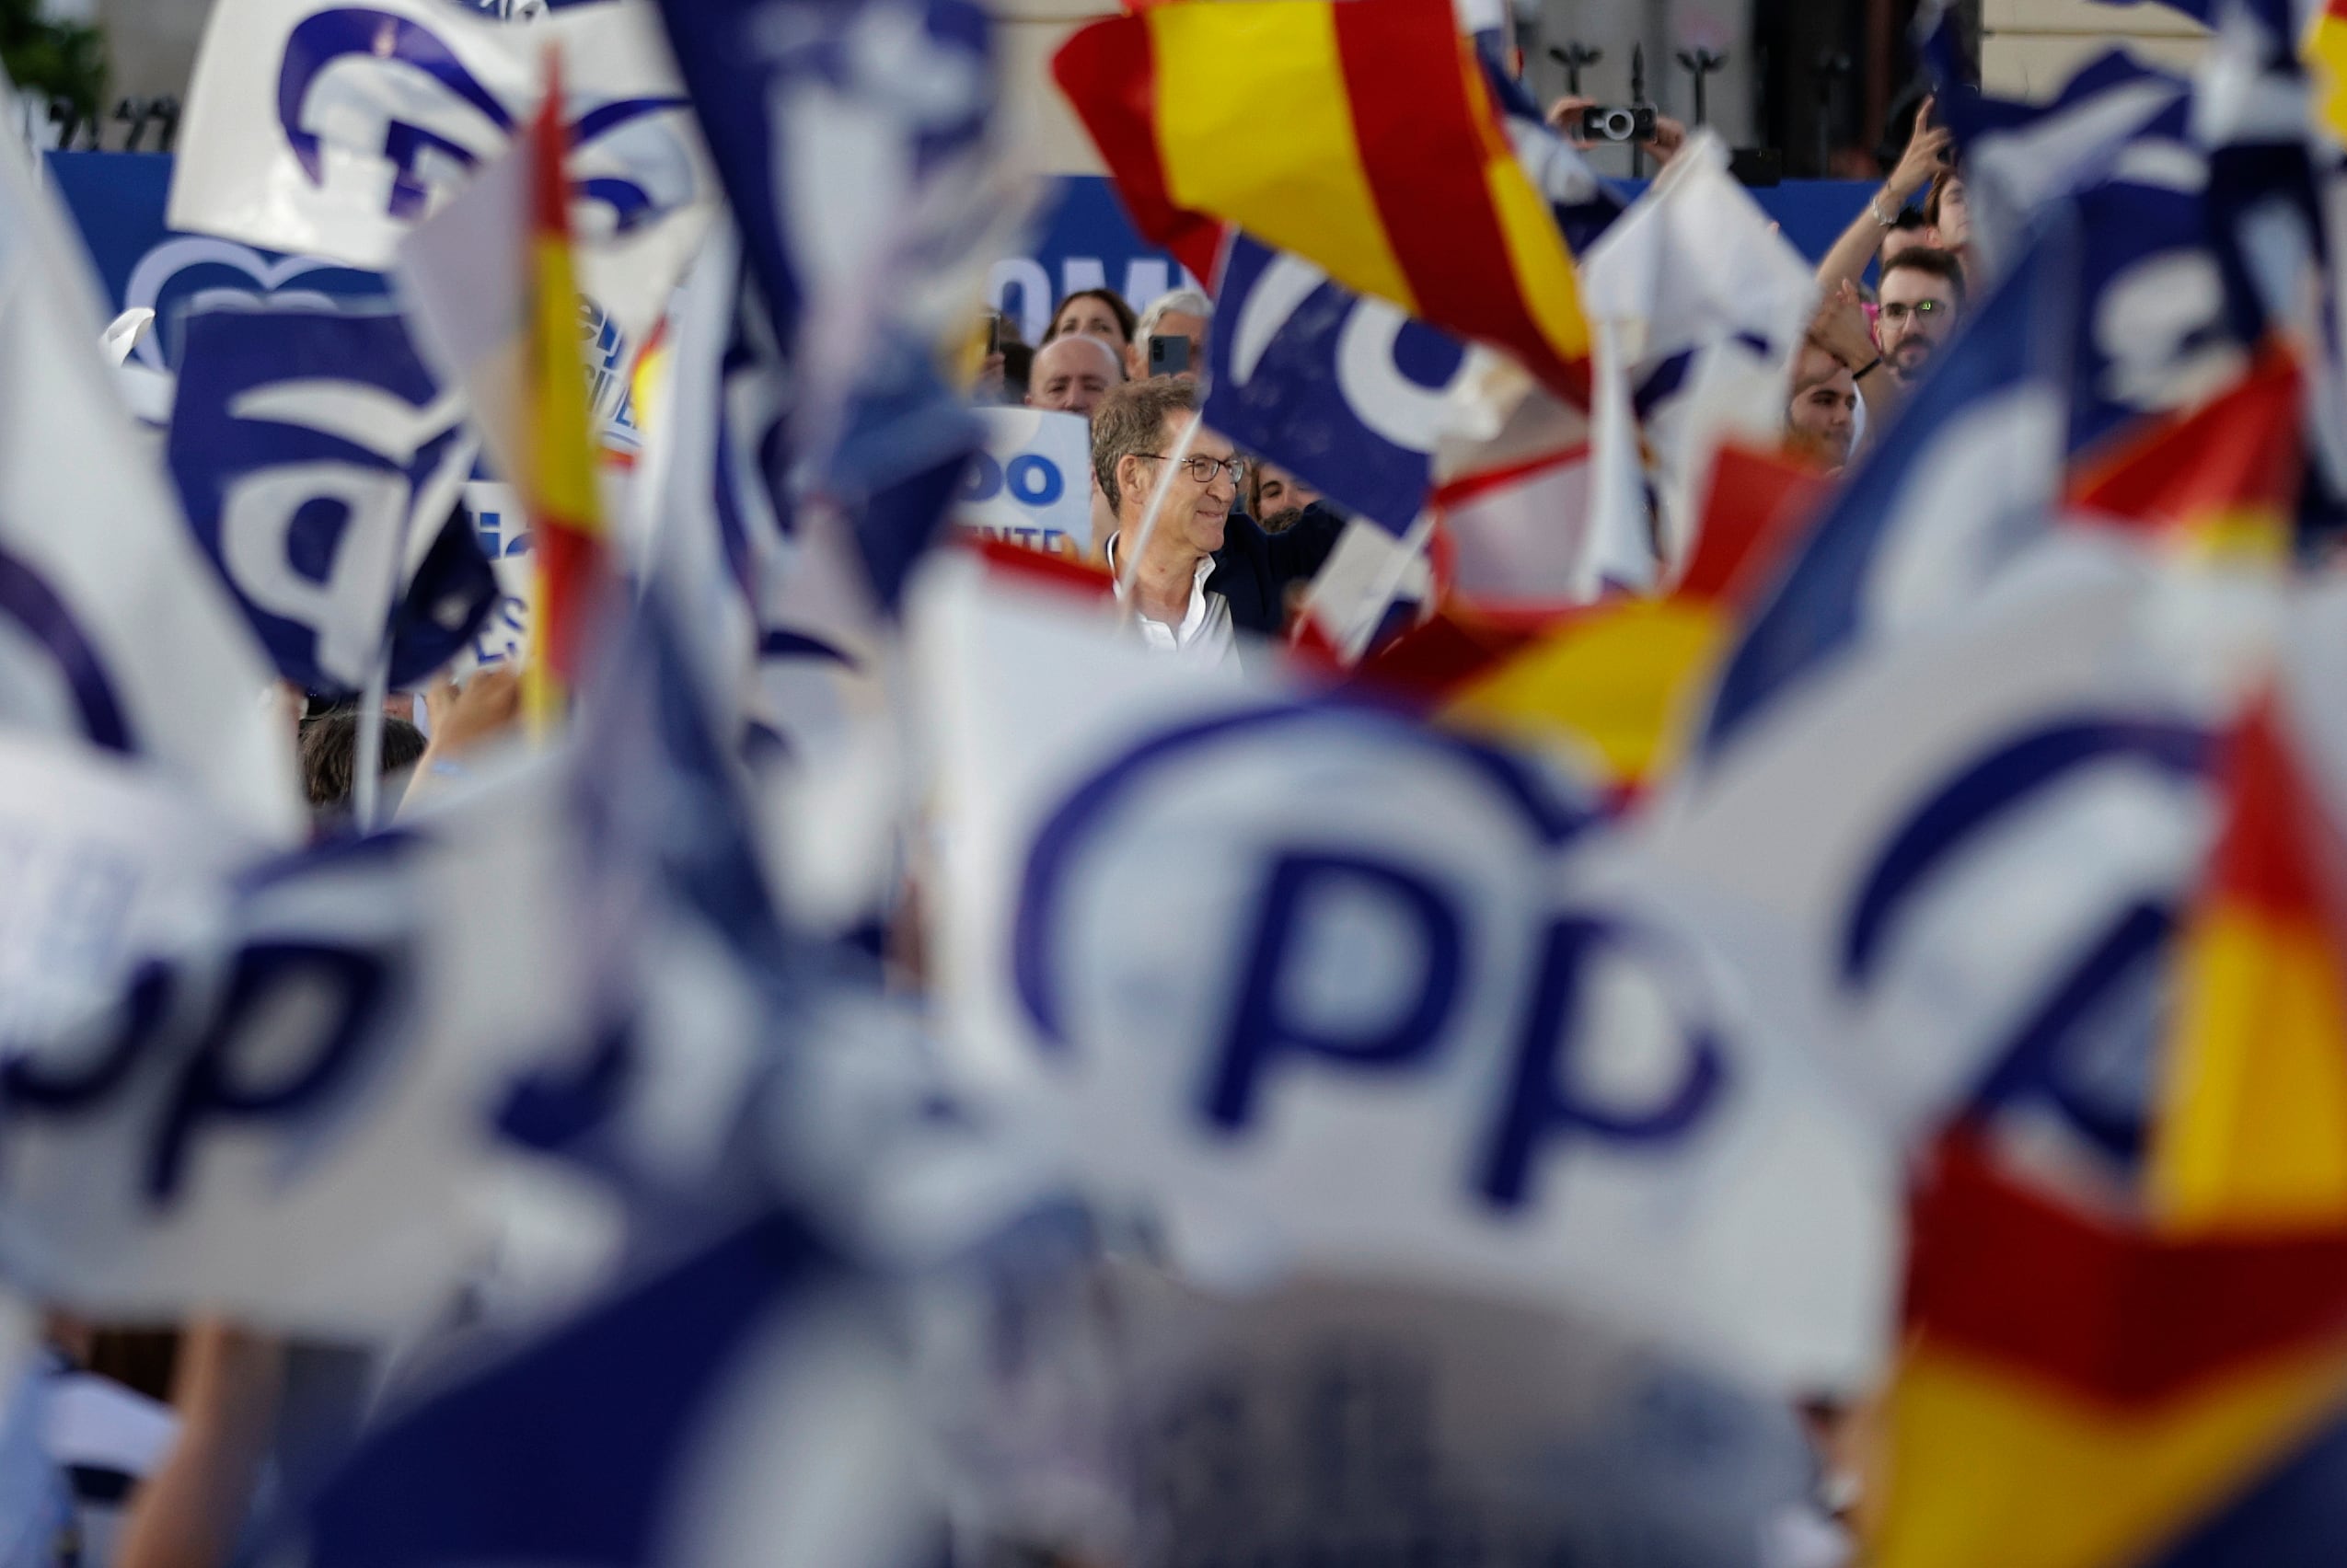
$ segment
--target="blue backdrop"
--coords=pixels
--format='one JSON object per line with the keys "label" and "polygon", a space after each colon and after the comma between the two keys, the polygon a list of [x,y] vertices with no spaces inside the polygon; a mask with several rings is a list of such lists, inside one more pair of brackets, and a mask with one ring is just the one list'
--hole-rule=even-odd
{"label": "blue backdrop", "polygon": [[[158,310],[157,330],[141,345],[141,357],[159,366],[177,363],[180,317],[188,301],[209,291],[306,293],[344,297],[384,294],[387,287],[380,275],[309,259],[282,257],[231,241],[172,234],[164,220],[172,160],[167,156],[115,153],[51,153],[47,165],[87,243],[114,310],[143,305]],[[1069,292],[1105,284],[1119,289],[1138,308],[1175,283],[1180,270],[1168,255],[1139,241],[1105,179],[1075,176],[1056,181],[1031,253],[996,265],[990,292],[995,300],[1023,321],[1028,342],[1038,340],[1054,301]],[[1876,189],[1866,182],[1792,182],[1753,193],[1794,244],[1813,259],[1820,256]]]}

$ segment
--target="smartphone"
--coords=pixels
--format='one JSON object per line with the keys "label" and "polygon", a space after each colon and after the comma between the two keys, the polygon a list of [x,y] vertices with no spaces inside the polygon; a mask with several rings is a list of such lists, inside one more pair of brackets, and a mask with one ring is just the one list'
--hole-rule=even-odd
{"label": "smartphone", "polygon": [[1192,344],[1188,337],[1177,335],[1153,335],[1148,340],[1147,360],[1149,374],[1151,377],[1177,375],[1191,369]]}
{"label": "smartphone", "polygon": [[1003,317],[1000,312],[989,312],[987,319],[987,332],[985,349],[986,355],[992,356],[1000,351],[1001,329]]}

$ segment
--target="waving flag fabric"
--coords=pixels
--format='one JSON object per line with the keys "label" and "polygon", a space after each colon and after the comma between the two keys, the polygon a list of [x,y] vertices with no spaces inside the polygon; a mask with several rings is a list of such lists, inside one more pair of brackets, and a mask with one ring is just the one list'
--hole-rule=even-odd
{"label": "waving flag fabric", "polygon": [[770,452],[775,486],[794,465],[840,514],[877,604],[893,610],[909,567],[934,536],[983,431],[939,373],[938,345],[960,329],[984,287],[985,268],[1025,214],[1028,202],[998,156],[990,19],[971,0],[866,0],[800,6],[740,0],[667,0],[663,14],[734,212],[743,247],[772,328],[786,445]]}
{"label": "waving flag fabric", "polygon": [[238,608],[191,535],[169,487],[115,395],[95,346],[104,323],[87,273],[87,256],[47,193],[31,183],[32,164],[10,130],[0,139],[0,382],[18,391],[0,411],[0,727],[46,733],[134,759],[204,796],[227,818],[274,840],[296,837],[302,817],[285,730],[258,704],[272,670]]}
{"label": "waving flag fabric", "polygon": [[1435,450],[1463,412],[1452,400],[1476,364],[1470,348],[1381,300],[1363,297],[1331,281],[1320,266],[1271,249],[1243,232],[1231,234],[1216,279],[1216,331],[1209,336],[1206,421],[1242,448],[1290,470],[1340,504],[1398,535],[1407,529],[1428,502]]}
{"label": "waving flag fabric", "polygon": [[442,394],[393,313],[303,306],[211,309],[188,318],[167,451],[192,527],[242,605],[284,677],[310,690],[356,694],[387,653],[392,687],[413,685],[459,654],[499,598],[495,575],[457,499],[475,454],[457,398]]}
{"label": "waving flag fabric", "polygon": [[1322,266],[1342,285],[1393,303],[1435,327],[1506,349],[1551,386],[1572,394],[1584,389],[1589,340],[1568,252],[1546,203],[1514,156],[1472,48],[1459,32],[1449,0],[1190,0],[1094,23],[1078,32],[1054,60],[1055,74],[1103,153],[1141,230],[1198,269],[1211,266],[1210,220],[1222,220]]}
{"label": "waving flag fabric", "polygon": [[552,39],[574,66],[556,113],[563,126],[568,184],[584,245],[584,287],[630,337],[651,325],[698,245],[716,199],[715,182],[649,0],[615,0],[565,8],[531,25],[507,25],[440,0],[231,0],[212,8],[181,132],[168,213],[170,227],[380,270],[391,263],[399,240],[495,162],[541,110],[538,57]]}
{"label": "waving flag fabric", "polygon": [[531,712],[540,724],[554,719],[584,668],[590,619],[607,574],[591,421],[578,329],[578,295],[572,269],[567,183],[561,162],[565,135],[556,107],[561,102],[558,59],[549,53],[547,104],[529,137],[531,210],[529,343],[526,369],[523,495],[532,521],[538,593],[531,622],[532,644],[526,675]]}
{"label": "waving flag fabric", "polygon": [[2092,464],[2073,468],[2066,504],[2076,514],[2127,525],[2147,536],[2163,537],[2212,553],[2249,553],[2279,562],[2286,554],[2288,531],[2305,467],[2299,418],[2300,375],[2293,357],[2279,348],[2268,351],[2248,377],[2191,413],[2145,421]]}
{"label": "waving flag fabric", "polygon": [[1993,1558],[2031,1568],[2214,1568],[2220,1564],[2328,1562],[2347,1517],[2347,922],[2341,922],[2342,844],[2307,777],[2276,701],[2258,700],[2237,726],[2224,769],[2225,822],[2180,947],[2182,971],[2144,1182],[2147,1224],[2087,1218],[2023,1186],[1971,1133],[1951,1137],[1913,1214],[1908,1346],[1891,1399],[1890,1481],[1877,1560],[1891,1568],[1935,1568]]}
{"label": "waving flag fabric", "polygon": [[[1959,1138],[1942,1151],[1912,1215],[1907,1345],[1889,1402],[1887,1485],[1870,1561],[1883,1568],[2213,1568],[2219,1564],[2312,1564],[2330,1560],[2341,1524],[2341,1446],[2325,1434],[2347,1386],[2347,1231],[2332,1228],[2300,1236],[2165,1239],[2077,1214],[2006,1176],[1978,1145]],[[2269,1496],[2258,1484],[2271,1473],[2299,1482]]]}
{"label": "waving flag fabric", "polygon": [[807,1568],[918,1568],[940,1559],[939,1502],[926,1477],[908,1369],[882,1325],[888,1303],[798,1217],[780,1214],[740,1226],[637,1287],[596,1306],[547,1338],[375,1430],[310,1509],[306,1562],[316,1568],[436,1568],[455,1562],[561,1562],[611,1568],[707,1568],[748,1561]]}
{"label": "waving flag fabric", "polygon": [[2166,1095],[2148,1175],[2154,1210],[2165,1230],[2185,1237],[2318,1229],[2347,1236],[2347,920],[2341,920],[2347,851],[2315,796],[2272,704],[2259,704],[2238,728],[2228,767],[2229,810],[2202,897],[2184,934],[2182,994],[2168,1050]]}
{"label": "waving flag fabric", "polygon": [[1825,486],[1815,475],[1774,457],[1731,447],[1723,451],[1716,467],[1695,554],[1679,587],[1662,599],[1623,599],[1573,612],[1523,648],[1496,659],[1453,688],[1443,713],[1452,723],[1509,734],[1528,744],[1555,744],[1560,737],[1601,757],[1611,778],[1624,788],[1644,788],[1668,768],[1693,716],[1687,709],[1726,649],[1737,615],[1761,587],[1813,512]]}

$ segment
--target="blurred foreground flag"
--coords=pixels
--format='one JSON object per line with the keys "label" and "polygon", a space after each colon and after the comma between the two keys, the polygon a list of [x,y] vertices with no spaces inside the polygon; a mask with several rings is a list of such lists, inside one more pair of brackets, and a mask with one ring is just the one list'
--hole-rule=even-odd
{"label": "blurred foreground flag", "polygon": [[2180,1004],[2167,1064],[2167,1096],[2148,1170],[2155,1216],[2167,1228],[2186,1236],[2319,1228],[2347,1236],[2347,940],[2341,902],[2347,860],[2271,704],[2259,704],[2239,725],[2230,761],[2228,813],[2199,904],[2185,930]]}
{"label": "blurred foreground flag", "polygon": [[663,14],[733,210],[761,327],[755,352],[725,355],[729,406],[738,394],[767,412],[729,408],[735,440],[753,440],[771,509],[802,538],[828,529],[831,513],[869,585],[848,592],[892,612],[907,572],[934,536],[985,433],[942,373],[940,345],[961,334],[984,289],[989,259],[1007,253],[1031,195],[1000,147],[991,21],[971,0],[854,0],[805,6],[740,0],[667,0]]}
{"label": "blurred foreground flag", "polygon": [[587,289],[631,338],[651,324],[698,245],[714,202],[715,183],[652,7],[642,0],[566,7],[531,26],[503,24],[438,0],[374,0],[363,8],[318,0],[230,0],[214,8],[191,92],[168,213],[172,227],[375,268],[388,266],[399,241],[493,162],[539,108],[538,57],[551,40],[573,64],[568,95],[557,99],[572,199],[589,251]]}
{"label": "blurred foreground flag", "polygon": [[159,766],[247,830],[285,840],[297,836],[302,821],[287,734],[260,703],[272,674],[236,605],[199,551],[161,475],[112,389],[97,340],[103,320],[87,278],[87,256],[27,173],[31,167],[11,132],[0,139],[0,382],[12,393],[0,415],[0,727],[48,733]]}
{"label": "blurred foreground flag", "polygon": [[1324,267],[1343,286],[1393,303],[1438,328],[1508,350],[1552,387],[1585,398],[1589,341],[1568,249],[1544,199],[1515,157],[1476,58],[1446,0],[1236,0],[1162,5],[1081,29],[1054,59],[1055,75],[1100,148],[1140,230],[1204,276],[1212,271],[1220,219]]}
{"label": "blurred foreground flag", "polygon": [[2303,377],[2290,353],[2270,347],[2243,379],[2191,412],[2153,419],[2099,450],[2094,463],[2073,465],[2065,503],[2069,511],[2194,553],[2280,562],[2285,559],[2306,456],[2297,410]]}
{"label": "blurred foreground flag", "polygon": [[243,301],[188,316],[167,451],[195,535],[235,593],[283,677],[311,691],[359,692],[387,651],[393,687],[411,686],[457,657],[497,602],[497,580],[458,499],[476,452],[458,396],[443,392],[419,358],[397,313],[309,305],[255,309]]}
{"label": "blurred foreground flag", "polygon": [[2182,996],[2168,1046],[2166,1095],[2154,1124],[2145,1226],[2084,1217],[1998,1171],[1984,1143],[1959,1132],[1945,1150],[1914,1213],[1908,1350],[1890,1401],[1891,1469],[1878,1557],[1884,1568],[1929,1568],[1990,1561],[2032,1568],[2323,1563],[2347,1551],[2347,1430],[2338,1420],[2347,1389],[2347,975],[2339,899],[2341,850],[2274,703],[2259,701],[2237,727],[2227,767],[2226,817],[2183,946]]}
{"label": "blurred foreground flag", "polygon": [[586,654],[586,626],[607,571],[591,421],[578,327],[579,297],[573,272],[567,179],[561,162],[568,137],[558,112],[561,100],[559,57],[549,52],[546,103],[526,144],[530,170],[528,351],[524,375],[522,490],[532,525],[538,572],[526,701],[537,722],[552,718],[581,675]]}

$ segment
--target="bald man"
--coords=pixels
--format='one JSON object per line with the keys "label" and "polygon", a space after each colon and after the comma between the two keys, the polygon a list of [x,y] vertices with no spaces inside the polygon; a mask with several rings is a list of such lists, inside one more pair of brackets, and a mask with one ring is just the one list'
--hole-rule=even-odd
{"label": "bald man", "polygon": [[1094,335],[1072,332],[1055,339],[1035,353],[1024,403],[1034,409],[1076,413],[1089,419],[1093,409],[1110,389],[1125,380],[1124,368],[1116,349]]}

